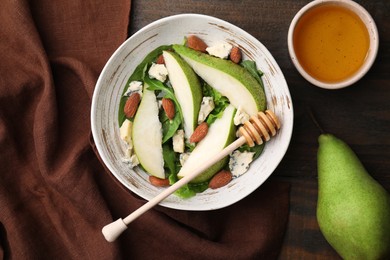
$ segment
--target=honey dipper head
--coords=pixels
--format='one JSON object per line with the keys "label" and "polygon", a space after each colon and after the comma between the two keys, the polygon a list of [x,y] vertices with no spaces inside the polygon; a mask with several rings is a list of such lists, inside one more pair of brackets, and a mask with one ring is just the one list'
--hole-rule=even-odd
{"label": "honey dipper head", "polygon": [[255,144],[259,145],[263,143],[263,141],[268,141],[272,136],[276,135],[277,130],[281,128],[280,122],[275,114],[271,110],[267,110],[264,112],[260,111],[255,115],[253,116],[247,121],[244,124],[239,130],[239,135],[244,136],[248,145],[252,148]]}

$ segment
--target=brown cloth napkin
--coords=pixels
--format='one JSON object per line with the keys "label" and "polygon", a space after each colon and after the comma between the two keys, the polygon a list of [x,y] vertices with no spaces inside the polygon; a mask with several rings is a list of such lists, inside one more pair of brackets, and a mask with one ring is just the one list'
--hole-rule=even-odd
{"label": "brown cloth napkin", "polygon": [[92,95],[97,78],[105,63],[117,47],[126,39],[130,10],[130,1],[78,0],[35,0],[6,0],[1,3],[0,15],[0,258],[7,259],[256,259],[269,259],[278,257],[288,217],[289,184],[268,181],[247,198],[227,208],[208,212],[179,211],[158,207],[148,212],[132,223],[127,231],[114,243],[106,243],[100,229],[112,221],[125,216],[142,205],[144,201],[123,188],[104,167],[95,153],[90,133],[90,108]]}

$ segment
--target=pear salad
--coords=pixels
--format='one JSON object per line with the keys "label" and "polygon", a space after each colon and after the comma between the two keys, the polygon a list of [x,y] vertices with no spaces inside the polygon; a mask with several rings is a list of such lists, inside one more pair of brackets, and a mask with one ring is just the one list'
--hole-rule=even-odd
{"label": "pear salad", "polygon": [[[118,116],[120,135],[126,146],[126,152],[123,160],[131,168],[138,166],[149,175],[149,181],[153,186],[162,187],[171,185],[219,152],[235,140],[238,127],[258,112],[266,110],[266,99],[262,78],[262,72],[258,70],[254,61],[242,59],[241,49],[226,42],[221,42],[209,47],[202,39],[194,35],[184,37],[184,44],[175,44],[161,46],[150,52],[136,68],[128,80],[122,94]],[[228,184],[232,179],[240,176],[248,170],[251,162],[261,154],[265,144],[251,147],[245,144],[198,176],[174,193],[181,198],[189,198],[209,188],[216,189]]]}

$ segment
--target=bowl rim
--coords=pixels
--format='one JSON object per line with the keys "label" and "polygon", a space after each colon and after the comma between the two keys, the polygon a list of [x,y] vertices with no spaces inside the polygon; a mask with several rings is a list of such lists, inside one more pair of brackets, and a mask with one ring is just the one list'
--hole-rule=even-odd
{"label": "bowl rim", "polygon": [[289,100],[288,108],[289,120],[291,123],[284,127],[286,132],[285,137],[287,141],[285,146],[281,151],[282,156],[275,160],[275,164],[270,170],[270,174],[261,182],[249,192],[244,192],[243,196],[226,201],[212,206],[196,208],[189,207],[185,205],[178,204],[174,207],[172,202],[166,204],[163,200],[159,205],[169,208],[180,210],[203,211],[213,210],[223,208],[231,205],[241,200],[259,188],[272,174],[285,156],[291,141],[293,129],[294,119],[293,105],[292,103],[290,91],[286,80],[283,73],[270,52],[258,39],[239,27],[222,19],[207,15],[191,13],[182,13],[161,18],[150,23],[143,27],[122,43],[113,53],[106,63],[102,70],[96,83],[95,89],[93,94],[91,108],[91,116],[92,134],[98,152],[100,157],[110,172],[110,173],[121,186],[127,190],[143,198],[145,198],[142,194],[129,188],[117,175],[116,170],[111,165],[110,159],[100,154],[102,150],[100,141],[95,141],[99,131],[96,126],[95,117],[94,113],[98,110],[97,96],[99,91],[97,91],[101,86],[103,82],[103,76],[110,67],[112,63],[123,50],[131,39],[161,23],[166,21],[184,18],[205,18],[233,28],[252,40],[261,45],[266,54],[269,55],[269,59],[274,63],[273,65],[281,72],[280,76],[285,83],[286,89],[284,89],[284,93],[288,94]]}
{"label": "bowl rim", "polygon": [[[296,14],[292,20],[289,27],[287,40],[290,59],[300,74],[308,81],[315,86],[326,89],[338,89],[347,87],[355,83],[363,77],[371,68],[376,58],[379,47],[379,35],[377,27],[374,20],[368,11],[361,5],[351,0],[314,0],[301,8]],[[316,7],[328,4],[334,4],[343,6],[354,12],[362,21],[365,25],[368,31],[370,39],[370,43],[367,56],[362,66],[351,76],[341,81],[328,83],[321,81],[313,77],[304,70],[296,56],[293,41],[294,30],[301,17],[308,11]],[[365,19],[361,18],[365,16]]]}

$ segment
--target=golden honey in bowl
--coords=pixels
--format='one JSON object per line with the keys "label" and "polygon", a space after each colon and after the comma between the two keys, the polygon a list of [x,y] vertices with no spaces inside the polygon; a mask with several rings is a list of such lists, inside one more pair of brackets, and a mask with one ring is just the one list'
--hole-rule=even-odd
{"label": "golden honey in bowl", "polygon": [[293,35],[293,44],[297,59],[305,71],[311,76],[319,81],[331,83],[342,81],[354,75],[363,64],[366,58],[370,44],[370,40],[368,31],[365,25],[358,15],[343,6],[332,4],[328,4],[315,7],[307,11],[299,20],[296,25]]}

